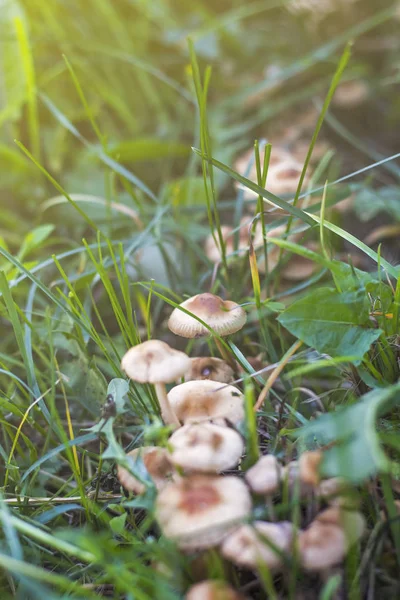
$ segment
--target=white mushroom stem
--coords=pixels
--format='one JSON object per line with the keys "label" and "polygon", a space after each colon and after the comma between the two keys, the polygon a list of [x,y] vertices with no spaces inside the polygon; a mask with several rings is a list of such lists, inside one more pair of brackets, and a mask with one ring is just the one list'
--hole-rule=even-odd
{"label": "white mushroom stem", "polygon": [[154,385],[162,416],[163,419],[166,424],[173,424],[180,428],[181,424],[170,405],[168,398],[165,385],[164,383],[155,383]]}

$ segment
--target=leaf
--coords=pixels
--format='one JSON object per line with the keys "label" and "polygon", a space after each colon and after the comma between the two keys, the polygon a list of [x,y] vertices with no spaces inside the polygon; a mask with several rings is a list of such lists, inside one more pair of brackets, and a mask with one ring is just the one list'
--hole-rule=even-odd
{"label": "leaf", "polygon": [[354,201],[354,209],[359,219],[364,222],[369,221],[383,212],[387,213],[395,220],[400,221],[400,186],[388,186],[377,190],[367,187],[363,187],[356,193]]}
{"label": "leaf", "polygon": [[110,381],[107,391],[107,396],[112,396],[113,400],[115,404],[117,415],[122,414],[126,411],[125,406],[126,396],[129,390],[129,383],[125,380],[121,378],[115,378]]}
{"label": "leaf", "polygon": [[364,289],[340,293],[331,288],[321,288],[294,303],[278,317],[278,321],[295,336],[321,353],[326,353],[333,357],[344,356],[360,357],[353,360],[354,364],[358,364],[371,345],[383,332],[379,329],[372,329],[365,327],[369,321],[368,302]]}
{"label": "leaf", "polygon": [[23,260],[27,254],[28,254],[33,250],[41,245],[50,235],[53,231],[55,227],[53,224],[45,224],[33,229],[27,234],[24,239],[18,254],[18,259]]}
{"label": "leaf", "polygon": [[175,141],[158,139],[149,137],[144,137],[133,140],[126,140],[111,146],[108,151],[110,156],[122,162],[130,162],[150,160],[177,157],[184,157],[189,155],[190,151],[190,147],[184,144]]}
{"label": "leaf", "polygon": [[124,531],[127,516],[127,512],[111,519],[109,523],[110,527],[114,533],[118,535],[122,535]]}
{"label": "leaf", "polygon": [[376,426],[377,419],[400,403],[400,382],[385,389],[376,389],[366,394],[356,403],[329,414],[324,415],[299,430],[295,435],[307,445],[320,445],[335,444],[325,452],[322,467],[322,474],[327,477],[342,477],[347,478],[355,482],[359,482],[379,472],[387,472],[390,467],[390,462],[381,448]]}

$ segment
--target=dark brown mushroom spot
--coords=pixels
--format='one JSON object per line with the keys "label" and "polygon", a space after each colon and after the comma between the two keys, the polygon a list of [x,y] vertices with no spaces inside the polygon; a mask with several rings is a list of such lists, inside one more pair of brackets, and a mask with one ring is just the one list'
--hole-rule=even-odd
{"label": "dark brown mushroom spot", "polygon": [[223,443],[223,437],[218,433],[214,432],[211,437],[211,445],[213,449],[213,450],[217,451],[221,446]]}
{"label": "dark brown mushroom spot", "polygon": [[215,411],[215,407],[217,400],[215,393],[214,395],[208,395],[198,398],[188,397],[182,402],[177,410],[178,416],[181,420],[185,420],[192,417],[204,417],[211,416]]}
{"label": "dark brown mushroom spot", "polygon": [[212,483],[202,481],[201,483],[197,483],[187,486],[182,492],[182,498],[178,508],[191,515],[209,510],[221,502],[221,498],[219,494]]}
{"label": "dark brown mushroom spot", "polygon": [[172,466],[170,462],[164,452],[160,452],[157,448],[155,450],[147,452],[143,457],[143,462],[147,470],[151,476],[160,478],[167,477],[172,473]]}
{"label": "dark brown mushroom spot", "polygon": [[187,309],[191,312],[199,316],[206,314],[209,315],[213,315],[218,313],[221,311],[223,302],[219,297],[212,294],[205,293],[197,296],[187,305]]}

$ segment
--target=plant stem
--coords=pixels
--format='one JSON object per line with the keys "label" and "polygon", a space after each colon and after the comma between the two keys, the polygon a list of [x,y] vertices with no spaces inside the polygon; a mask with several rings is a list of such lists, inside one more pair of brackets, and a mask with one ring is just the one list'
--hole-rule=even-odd
{"label": "plant stem", "polygon": [[154,385],[155,389],[161,412],[161,415],[165,423],[169,425],[171,424],[180,427],[181,425],[171,406],[170,405],[164,383],[155,383]]}

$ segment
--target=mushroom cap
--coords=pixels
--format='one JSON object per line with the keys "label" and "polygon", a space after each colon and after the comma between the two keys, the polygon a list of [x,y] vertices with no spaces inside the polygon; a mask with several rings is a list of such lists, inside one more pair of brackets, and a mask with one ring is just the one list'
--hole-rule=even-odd
{"label": "mushroom cap", "polygon": [[[292,523],[288,522],[273,523],[257,521],[250,525],[243,525],[226,538],[222,543],[221,550],[223,556],[238,565],[253,569],[257,569],[260,563],[265,564],[271,569],[278,569],[282,564],[282,556],[272,547],[274,546],[283,552],[288,552],[292,546],[294,534],[294,527]],[[270,540],[271,545],[267,544]]]}
{"label": "mushroom cap", "polygon": [[[169,455],[166,448],[147,446],[131,450],[127,455],[135,461],[139,457],[143,460],[143,464],[151,477],[157,489],[160,490],[171,480],[175,470],[170,460]],[[122,486],[129,491],[141,494],[145,492],[145,486],[124,467],[117,466],[117,476]]]}
{"label": "mushroom cap", "polygon": [[[225,248],[227,257],[232,258],[242,255],[249,250],[249,239],[250,227],[252,224],[252,219],[248,216],[244,216],[241,220],[238,235],[238,240],[237,251],[234,256],[231,256],[235,250],[234,245],[234,241],[235,237],[233,228],[222,224],[221,229],[222,236],[225,242]],[[205,252],[210,261],[214,263],[217,263],[221,261],[221,250],[219,246],[216,242],[213,235],[210,234],[206,239],[204,247]],[[255,248],[263,245],[262,230],[262,223],[258,220],[254,228],[252,243]]]}
{"label": "mushroom cap", "polygon": [[[216,242],[213,235],[209,234],[206,239],[204,245],[204,250],[207,257],[211,262],[216,263],[221,262],[221,251],[219,246]],[[225,225],[221,225],[220,229],[222,237],[225,242],[226,246],[226,253],[229,254],[233,251],[233,245],[231,235],[233,230],[231,226]],[[218,238],[217,236],[217,241],[219,241]]]}
{"label": "mushroom cap", "polygon": [[210,423],[184,425],[170,437],[169,442],[171,449],[170,459],[172,463],[186,470],[217,473],[233,467],[239,462],[244,450],[244,444],[242,438],[235,430]]}
{"label": "mushroom cap", "polygon": [[[244,325],[246,321],[246,314],[242,307],[232,301],[222,299],[214,294],[205,293],[194,296],[183,302],[180,306],[202,320],[219,335],[224,336],[231,334],[241,329]],[[177,335],[188,338],[195,338],[210,335],[210,331],[194,318],[183,312],[179,308],[175,308],[170,317],[168,322],[168,326],[171,331]]]}
{"label": "mushroom cap", "polygon": [[307,485],[310,485],[314,487],[318,486],[320,481],[319,468],[323,458],[323,453],[318,450],[316,451],[307,451],[303,453],[300,457],[298,462],[299,472],[299,477],[301,482]]}
{"label": "mushroom cap", "polygon": [[228,534],[235,530],[243,519],[247,518],[251,511],[252,503],[247,487],[243,481],[236,477],[230,476],[218,477],[220,476],[193,475],[184,478],[165,487],[159,494],[156,501],[156,518],[165,536],[175,541],[179,547],[188,550],[203,549],[218,545]]}
{"label": "mushroom cap", "polygon": [[279,491],[282,473],[282,468],[275,456],[271,454],[260,457],[260,459],[246,472],[245,479],[255,494],[264,494],[269,495]]}
{"label": "mushroom cap", "polygon": [[192,586],[188,591],[185,597],[185,600],[245,600],[245,597],[224,582],[216,580],[207,580]]}
{"label": "mushroom cap", "polygon": [[168,344],[159,340],[150,340],[133,347],[124,355],[121,362],[121,366],[124,372],[133,380],[142,383],[170,383],[175,381],[180,377],[189,369],[191,364],[190,359],[186,354],[171,348]]}
{"label": "mushroom cap", "polygon": [[362,537],[365,527],[365,521],[362,515],[356,511],[341,510],[338,506],[333,506],[320,513],[307,529],[299,533],[299,552],[301,563],[306,570],[315,571],[324,570],[341,562],[351,546]]}
{"label": "mushroom cap", "polygon": [[185,381],[200,380],[211,380],[223,383],[231,383],[234,379],[234,371],[227,362],[219,358],[211,357],[196,357],[191,359],[191,368],[186,372],[184,377]]}
{"label": "mushroom cap", "polygon": [[341,82],[336,89],[331,102],[338,107],[351,109],[363,103],[368,98],[369,92],[368,86],[365,81],[358,79]]}
{"label": "mushroom cap", "polygon": [[185,424],[193,422],[198,422],[219,419],[226,419],[235,424],[244,419],[244,398],[240,390],[233,386],[227,385],[219,389],[218,382],[207,380],[196,380],[183,383],[171,389],[168,395],[168,399],[172,408],[179,420]]}

